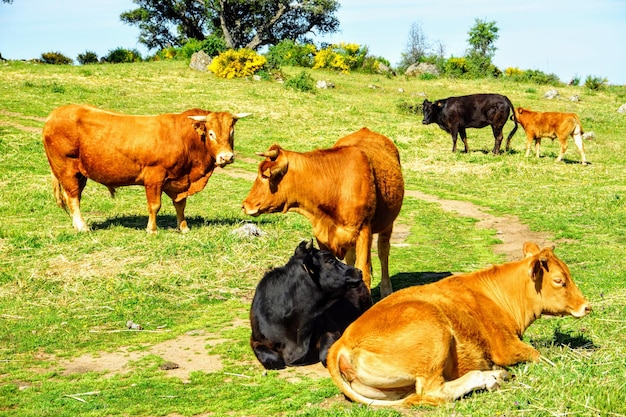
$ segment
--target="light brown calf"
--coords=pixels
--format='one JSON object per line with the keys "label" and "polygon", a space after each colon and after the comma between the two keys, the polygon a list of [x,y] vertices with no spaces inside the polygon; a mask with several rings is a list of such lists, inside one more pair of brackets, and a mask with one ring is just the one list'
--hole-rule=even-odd
{"label": "light brown calf", "polygon": [[314,234],[321,249],[328,249],[338,257],[362,270],[364,283],[370,290],[371,280],[371,248],[373,234],[378,233],[378,253],[382,272],[380,290],[383,297],[391,293],[392,289],[388,271],[388,261],[393,223],[401,209],[404,192],[404,185],[398,150],[391,139],[365,128],[342,138],[331,148],[302,153],[285,150],[276,144],[260,155],[267,158],[259,164],[257,178],[242,205],[244,213],[254,216],[269,213],[293,211],[306,216],[312,224]]}
{"label": "light brown calf", "polygon": [[560,151],[557,161],[561,161],[567,148],[567,139],[571,135],[580,152],[583,166],[587,163],[584,148],[582,135],[583,131],[579,117],[573,113],[547,112],[537,112],[519,107],[514,110],[518,121],[524,129],[527,136],[526,153],[526,157],[529,157],[531,146],[534,139],[536,156],[539,157],[540,153],[540,146],[541,138],[549,138],[553,139],[558,138],[560,145]]}
{"label": "light brown calf", "polygon": [[497,388],[502,381],[508,378],[508,373],[502,369],[493,370],[494,366],[507,366],[526,361],[538,361],[540,354],[535,348],[521,341],[525,329],[542,314],[581,317],[592,311],[590,305],[572,280],[568,267],[554,254],[552,248],[541,249],[535,244],[527,242],[524,246],[525,259],[518,261],[494,266],[472,273],[455,275],[435,283],[402,289],[377,303],[348,327],[340,339],[332,345],[327,357],[327,367],[335,384],[352,400],[370,405],[381,406],[435,404],[456,399],[474,390]]}

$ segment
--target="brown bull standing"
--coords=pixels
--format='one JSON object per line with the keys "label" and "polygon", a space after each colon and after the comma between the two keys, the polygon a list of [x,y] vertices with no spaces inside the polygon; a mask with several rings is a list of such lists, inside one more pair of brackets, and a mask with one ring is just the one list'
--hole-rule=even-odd
{"label": "brown bull standing", "polygon": [[89,231],[80,211],[80,199],[88,178],[108,187],[113,196],[116,187],[131,185],[144,185],[146,194],[149,216],[147,228],[148,233],[156,233],[156,216],[161,206],[161,193],[165,192],[172,200],[176,210],[178,229],[184,233],[189,230],[184,215],[187,197],[203,189],[216,166],[224,166],[233,162],[234,130],[235,121],[247,115],[234,115],[224,112],[212,112],[200,109],[191,109],[182,113],[151,116],[138,116],[115,113],[84,105],[70,105],[60,107],[52,111],[43,129],[43,141],[45,150],[54,178],[54,187],[57,203],[71,214],[74,227],[80,231]]}
{"label": "brown bull standing", "polygon": [[504,369],[493,370],[494,365],[507,366],[526,361],[538,361],[540,352],[520,340],[526,328],[543,314],[582,317],[591,311],[591,307],[572,279],[568,268],[553,252],[552,248],[539,249],[534,243],[525,243],[524,248],[525,258],[519,261],[490,267],[476,272],[452,276],[435,283],[407,288],[398,291],[376,304],[348,327],[340,339],[332,345],[327,357],[327,367],[335,384],[353,401],[380,406],[434,404],[457,399],[474,390],[497,388],[509,375]]}

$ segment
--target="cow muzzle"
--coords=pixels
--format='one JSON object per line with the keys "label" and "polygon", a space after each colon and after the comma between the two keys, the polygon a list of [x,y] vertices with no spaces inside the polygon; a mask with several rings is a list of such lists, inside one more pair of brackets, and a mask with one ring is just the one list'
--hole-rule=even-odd
{"label": "cow muzzle", "polygon": [[220,167],[223,167],[234,162],[234,154],[231,152],[222,152],[217,155],[216,160],[216,165]]}
{"label": "cow muzzle", "polygon": [[589,302],[585,302],[585,303],[581,305],[578,309],[574,310],[572,310],[570,314],[575,318],[579,318],[583,317],[588,314],[592,311],[592,308]]}

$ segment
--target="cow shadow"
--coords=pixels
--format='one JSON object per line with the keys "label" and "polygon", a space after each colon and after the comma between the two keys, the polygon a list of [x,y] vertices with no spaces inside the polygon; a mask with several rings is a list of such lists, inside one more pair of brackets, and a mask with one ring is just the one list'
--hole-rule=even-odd
{"label": "cow shadow", "polygon": [[[132,215],[121,215],[112,217],[102,221],[90,223],[91,230],[103,230],[118,226],[130,229],[145,230],[147,226],[148,220],[148,216]],[[241,224],[243,220],[235,218],[216,218],[208,219],[202,216],[186,217],[187,223],[190,229],[197,228],[204,226],[219,225],[233,226]],[[177,219],[175,215],[159,215],[157,218],[157,230],[177,229]]]}
{"label": "cow shadow", "polygon": [[563,332],[558,326],[554,331],[552,336],[548,337],[533,339],[529,340],[534,347],[539,348],[543,347],[546,348],[556,346],[561,346],[573,349],[595,350],[599,348],[592,340],[578,333],[569,332]]}
{"label": "cow shadow", "polygon": [[[450,272],[437,272],[427,271],[425,272],[413,272],[399,273],[391,276],[391,280],[394,292],[403,288],[404,288],[432,283],[440,280],[453,274]],[[371,289],[372,298],[374,302],[381,301],[379,285]]]}

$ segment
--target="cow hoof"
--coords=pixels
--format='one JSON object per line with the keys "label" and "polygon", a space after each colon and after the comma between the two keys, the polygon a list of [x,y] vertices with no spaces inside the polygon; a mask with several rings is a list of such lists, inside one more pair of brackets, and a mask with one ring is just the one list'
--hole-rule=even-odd
{"label": "cow hoof", "polygon": [[157,230],[146,229],[147,234],[150,235],[155,235],[157,234]]}
{"label": "cow hoof", "polygon": [[177,230],[179,230],[181,234],[186,234],[188,233],[190,229],[187,227],[182,227]]}

